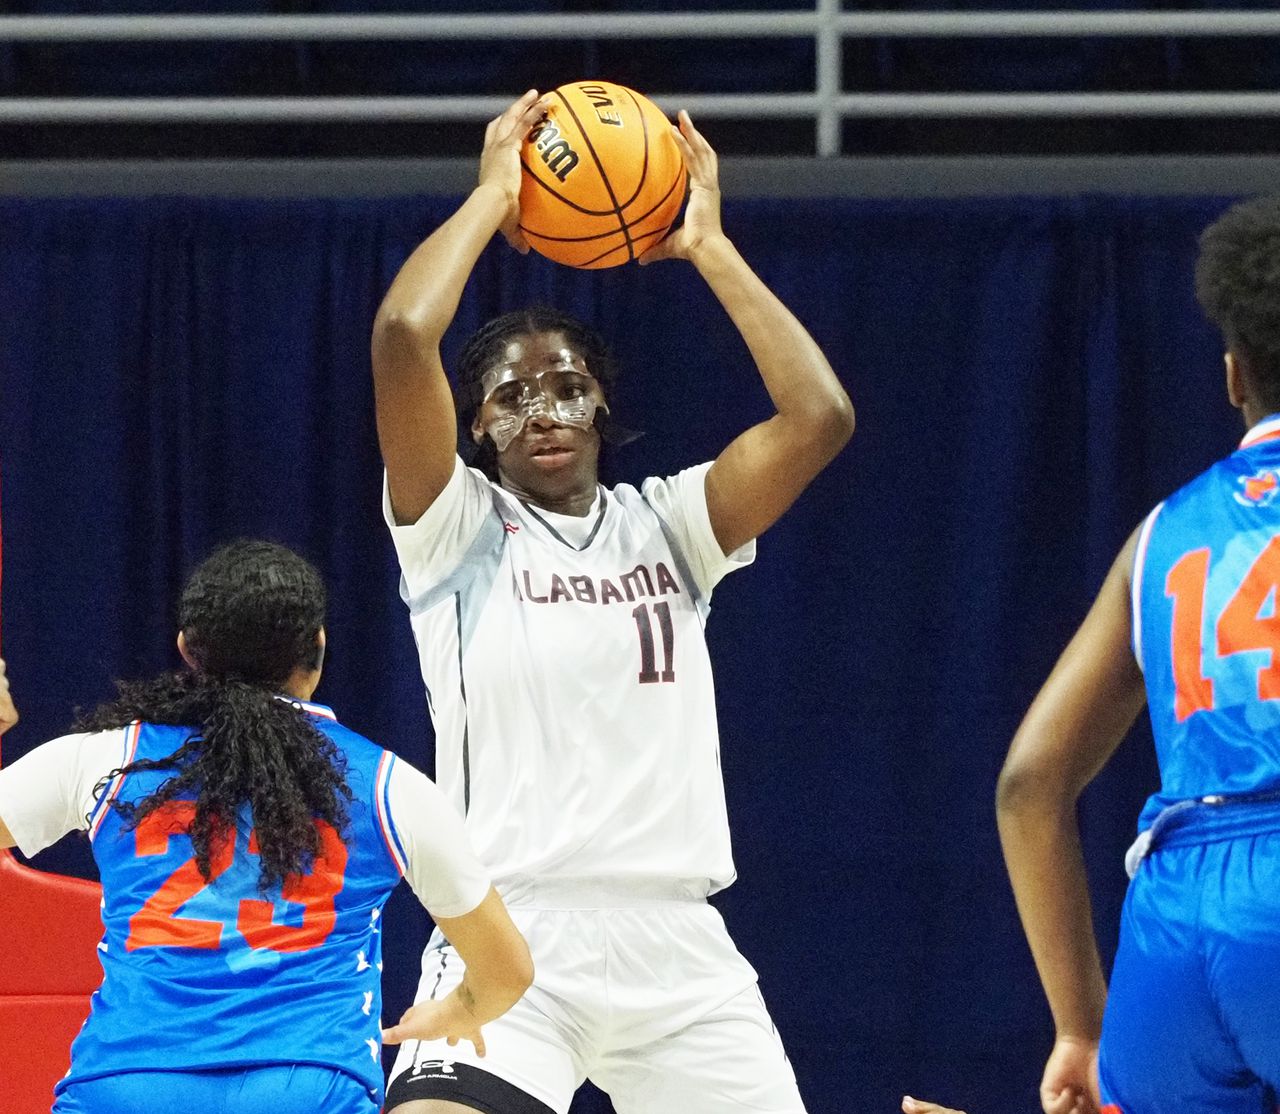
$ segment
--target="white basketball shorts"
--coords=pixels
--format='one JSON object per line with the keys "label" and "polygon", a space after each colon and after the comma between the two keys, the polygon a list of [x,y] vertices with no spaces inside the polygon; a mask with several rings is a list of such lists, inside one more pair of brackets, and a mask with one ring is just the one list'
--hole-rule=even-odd
{"label": "white basketball shorts", "polygon": [[[400,1049],[392,1071],[386,1110],[413,1099],[449,1099],[491,1114],[566,1114],[575,1091],[587,1078],[608,1094],[618,1114],[670,1114],[674,1111],[702,1114],[805,1114],[794,1074],[756,985],[756,973],[734,946],[717,911],[703,900],[654,899],[605,908],[547,908],[556,902],[539,886],[538,906],[511,904],[511,916],[528,941],[535,964],[535,984],[507,1014],[484,1027],[487,1056],[479,1058],[469,1043],[407,1041]],[[439,999],[456,987],[465,969],[457,953],[437,935],[425,952],[416,1000]],[[562,903],[583,904],[580,892]]]}

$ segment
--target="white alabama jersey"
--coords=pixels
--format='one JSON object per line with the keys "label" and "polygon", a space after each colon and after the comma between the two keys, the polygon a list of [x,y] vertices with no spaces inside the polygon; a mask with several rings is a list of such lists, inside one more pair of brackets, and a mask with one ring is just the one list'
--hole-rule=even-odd
{"label": "white alabama jersey", "polygon": [[515,896],[525,880],[676,884],[699,896],[721,889],[734,878],[721,772],[712,674],[703,630],[711,588],[725,573],[754,559],[754,542],[726,558],[715,539],[705,503],[706,463],[669,478],[599,490],[595,509],[582,520],[529,507],[459,460],[447,487],[417,523],[396,527],[385,491],[384,510],[396,547],[436,735],[436,781],[464,815],[468,837],[505,897]]}

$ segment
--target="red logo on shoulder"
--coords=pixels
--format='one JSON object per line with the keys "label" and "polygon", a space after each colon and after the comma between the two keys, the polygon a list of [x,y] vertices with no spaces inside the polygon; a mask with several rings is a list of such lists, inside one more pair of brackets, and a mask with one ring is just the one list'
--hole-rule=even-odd
{"label": "red logo on shoulder", "polygon": [[1241,490],[1234,493],[1236,501],[1242,505],[1251,506],[1266,506],[1273,502],[1280,492],[1280,481],[1274,471],[1266,470],[1251,476],[1245,476],[1238,479]]}

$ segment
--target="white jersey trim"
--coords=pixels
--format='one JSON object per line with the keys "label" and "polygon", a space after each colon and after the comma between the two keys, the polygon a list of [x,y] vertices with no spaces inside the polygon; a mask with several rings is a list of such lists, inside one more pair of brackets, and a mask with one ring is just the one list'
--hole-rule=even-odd
{"label": "white jersey trim", "polygon": [[1132,646],[1134,655],[1140,670],[1145,672],[1142,648],[1142,617],[1141,596],[1147,551],[1152,531],[1157,517],[1165,504],[1161,502],[1149,514],[1142,524],[1136,545],[1131,580],[1131,610]]}
{"label": "white jersey trim", "polygon": [[297,709],[311,714],[315,716],[337,722],[337,717],[333,710],[327,706],[307,701],[294,697],[278,693],[275,698]]}
{"label": "white jersey trim", "polygon": [[376,815],[389,854],[402,877],[408,872],[407,859],[391,816],[388,792],[391,772],[396,762],[396,757],[391,751],[384,751],[379,763],[376,776],[374,790]]}
{"label": "white jersey trim", "polygon": [[1280,416],[1272,416],[1262,420],[1248,431],[1240,443],[1239,448],[1247,448],[1261,441],[1272,439],[1280,435]]}
{"label": "white jersey trim", "polygon": [[[88,831],[89,840],[94,840],[110,805],[122,785],[124,774],[118,774],[100,797],[90,817]],[[119,765],[122,770],[134,760],[142,724],[136,720],[125,729],[123,755]]]}
{"label": "white jersey trim", "polygon": [[608,495],[601,486],[597,484],[597,498],[588,515],[594,515],[594,519],[586,530],[581,542],[575,542],[563,533],[563,524],[558,526],[556,520],[568,519],[572,516],[555,514],[521,500],[522,507],[556,541],[577,552],[582,552],[588,549],[599,533],[608,510]]}

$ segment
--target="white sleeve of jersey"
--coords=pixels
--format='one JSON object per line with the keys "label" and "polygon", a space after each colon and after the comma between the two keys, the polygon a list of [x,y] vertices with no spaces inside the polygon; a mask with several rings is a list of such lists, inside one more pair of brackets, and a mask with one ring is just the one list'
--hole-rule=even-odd
{"label": "white sleeve of jersey", "polygon": [[126,727],[113,731],[62,736],[41,745],[0,771],[0,816],[24,855],[31,856],[51,845],[71,831],[88,829],[88,816],[95,804],[95,788],[110,772],[124,763]]}
{"label": "white sleeve of jersey", "polygon": [[713,462],[708,462],[685,469],[673,477],[646,479],[642,485],[642,494],[673,533],[699,589],[709,598],[712,589],[727,573],[752,563],[756,555],[756,543],[754,539],[727,555],[723,553],[712,528],[706,501],[705,480]]}
{"label": "white sleeve of jersey", "polygon": [[458,567],[487,516],[494,512],[489,483],[482,474],[467,467],[460,458],[455,457],[454,471],[445,487],[416,523],[397,525],[391,508],[388,482],[384,473],[383,498],[383,514],[391,534],[409,595],[414,597],[437,585]]}
{"label": "white sleeve of jersey", "polygon": [[433,917],[458,917],[473,911],[488,894],[491,884],[490,876],[473,852],[460,816],[432,780],[409,763],[397,758],[389,774],[388,800],[391,823],[405,852],[407,863],[406,878],[417,897]]}

